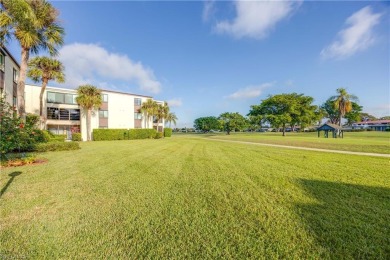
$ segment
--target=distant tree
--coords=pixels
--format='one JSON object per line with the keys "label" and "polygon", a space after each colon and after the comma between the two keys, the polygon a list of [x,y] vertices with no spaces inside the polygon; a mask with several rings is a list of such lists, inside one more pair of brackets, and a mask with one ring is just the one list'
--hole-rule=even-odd
{"label": "distant tree", "polygon": [[92,85],[83,85],[78,87],[77,92],[77,96],[76,101],[86,112],[87,118],[86,122],[87,128],[87,141],[91,141],[91,121],[92,111],[99,108],[102,102],[101,91],[101,90],[96,87]]}
{"label": "distant tree", "polygon": [[381,117],[380,120],[390,120],[390,116],[383,116],[385,117]]}
{"label": "distant tree", "polygon": [[372,121],[377,120],[379,119],[374,116],[368,113],[363,112],[361,113],[360,114],[360,120],[358,121]]}
{"label": "distant tree", "polygon": [[232,130],[237,130],[241,131],[248,127],[249,124],[247,119],[243,116],[237,112],[233,113],[227,112],[221,114],[218,118],[218,120],[220,120],[224,130],[226,131],[229,136]]}
{"label": "distant tree", "polygon": [[254,131],[261,128],[262,126],[262,122],[263,118],[260,114],[259,116],[249,116],[248,118],[249,126],[250,130]]}
{"label": "distant tree", "polygon": [[[334,105],[335,101],[334,97],[330,97],[332,98],[327,99],[325,103],[321,105],[320,109],[321,108],[324,112],[323,116],[329,119],[330,123],[338,125],[340,124],[339,110]],[[355,102],[351,101],[351,110],[344,115],[344,119],[345,117],[348,121],[348,124],[352,124],[354,122],[359,121],[361,116],[360,115],[362,110],[362,106],[359,105]]]}
{"label": "distant tree", "polygon": [[362,120],[362,114],[361,112],[363,107],[354,102],[351,102],[352,106],[351,110],[347,113],[344,116],[345,119],[347,119],[347,124],[351,126],[353,123],[358,122]]}
{"label": "distant tree", "polygon": [[40,97],[40,128],[42,129],[44,128],[43,107],[43,96],[47,85],[49,80],[54,80],[62,84],[65,80],[64,67],[60,61],[47,57],[36,57],[29,61],[28,66],[29,69],[27,75],[35,82],[42,82],[42,84],[39,99]]}
{"label": "distant tree", "polygon": [[308,96],[304,96],[303,94],[292,93],[290,94],[282,94],[271,96],[261,102],[260,105],[252,105],[248,116],[261,116],[263,119],[263,121],[270,123],[272,127],[278,128],[282,126],[283,132],[283,136],[285,136],[286,125],[303,125],[308,124],[318,119],[318,107],[311,104],[314,99]]}
{"label": "distant tree", "polygon": [[30,53],[38,53],[40,49],[47,51],[52,55],[57,54],[57,47],[63,45],[64,29],[59,25],[58,12],[47,0],[1,0],[0,25],[0,40],[2,44],[6,43],[8,39],[14,38],[19,42],[21,49],[21,53],[20,72],[17,84],[17,89],[18,107],[19,113],[24,121],[26,117],[25,110],[25,101],[24,96],[28,62]]}
{"label": "distant tree", "polygon": [[330,98],[334,100],[334,107],[338,110],[339,116],[339,125],[341,128],[342,124],[341,121],[345,114],[349,112],[353,109],[352,102],[353,101],[357,101],[358,99],[355,95],[351,94],[348,93],[345,88],[338,88],[336,91],[337,93],[338,94]]}
{"label": "distant tree", "polygon": [[219,130],[221,129],[221,125],[219,121],[216,117],[212,116],[208,116],[210,117],[202,117],[195,119],[194,124],[194,128],[198,130],[205,131],[215,130]]}
{"label": "distant tree", "polygon": [[174,123],[175,127],[178,119],[176,115],[174,115],[176,114],[171,112],[169,113],[168,114],[166,118],[166,122],[169,123],[169,128],[171,128],[171,123]]}

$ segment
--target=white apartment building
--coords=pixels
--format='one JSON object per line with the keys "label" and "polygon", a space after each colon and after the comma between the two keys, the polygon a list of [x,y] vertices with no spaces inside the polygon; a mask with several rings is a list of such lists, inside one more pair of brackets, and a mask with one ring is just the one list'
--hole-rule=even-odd
{"label": "white apartment building", "polygon": [[[102,104],[98,110],[93,111],[91,121],[91,129],[103,128],[118,129],[148,128],[155,128],[162,132],[164,120],[157,122],[150,118],[150,123],[146,122],[146,117],[140,112],[141,104],[152,97],[108,90],[102,90]],[[43,114],[46,121],[45,123],[46,129],[56,134],[66,134],[70,140],[72,133],[81,132],[83,140],[87,140],[86,114],[79,106],[76,102],[77,93],[75,89],[71,89],[52,87],[47,86],[45,90],[43,104]],[[32,113],[39,114],[39,98],[41,87],[39,86],[26,84],[25,91],[25,104],[27,113]],[[157,103],[164,103],[158,100]]]}
{"label": "white apartment building", "polygon": [[17,82],[19,74],[20,67],[18,63],[8,50],[4,47],[0,45],[0,95],[5,96],[7,102],[17,108]]}

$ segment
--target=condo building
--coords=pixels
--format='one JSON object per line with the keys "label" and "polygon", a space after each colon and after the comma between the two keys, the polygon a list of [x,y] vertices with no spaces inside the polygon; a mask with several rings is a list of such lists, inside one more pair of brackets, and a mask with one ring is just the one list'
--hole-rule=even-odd
{"label": "condo building", "polygon": [[[143,102],[153,98],[149,96],[128,93],[108,90],[102,90],[102,104],[99,109],[93,111],[91,121],[91,130],[99,128],[124,129],[143,128],[153,128],[159,131],[163,131],[164,119],[158,121],[141,113],[141,106]],[[55,134],[65,134],[69,140],[73,133],[82,133],[82,140],[87,140],[86,113],[76,102],[77,92],[75,89],[62,88],[47,86],[43,96],[43,116],[45,120],[44,128]],[[12,105],[17,111],[17,83],[20,70],[20,66],[16,60],[4,46],[0,46],[0,95],[6,98],[6,102]],[[25,109],[26,113],[31,113],[39,115],[40,98],[41,86],[25,84]],[[163,104],[163,101],[155,101],[159,104]]]}
{"label": "condo building", "polygon": [[[150,118],[148,123],[146,116],[141,113],[141,106],[143,102],[153,97],[109,90],[102,90],[102,104],[98,110],[93,111],[91,119],[91,129],[105,128],[118,129],[149,128],[154,128],[162,132],[164,120],[157,121]],[[83,141],[87,139],[86,113],[76,102],[77,93],[75,89],[69,89],[47,86],[43,98],[43,115],[45,119],[45,125],[46,129],[55,134],[65,134],[69,140],[73,133],[81,133]],[[39,98],[41,87],[39,86],[26,84],[25,90],[26,112],[29,113],[39,114]],[[155,102],[163,104],[162,100]]]}
{"label": "condo building", "polygon": [[7,102],[17,108],[17,84],[20,68],[18,63],[8,50],[4,47],[0,46],[0,95],[5,96]]}

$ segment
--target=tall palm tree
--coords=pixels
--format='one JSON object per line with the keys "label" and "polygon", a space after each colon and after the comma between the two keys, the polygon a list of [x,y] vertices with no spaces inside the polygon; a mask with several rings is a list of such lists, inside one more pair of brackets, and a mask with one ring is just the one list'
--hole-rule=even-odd
{"label": "tall palm tree", "polygon": [[148,128],[150,128],[150,120],[156,113],[157,104],[156,101],[152,100],[153,99],[148,99],[146,102],[142,103],[141,108],[142,113],[144,114],[146,119],[145,123],[145,127]]}
{"label": "tall palm tree", "polygon": [[92,85],[83,85],[78,87],[77,92],[78,97],[77,95],[76,101],[87,113],[86,112],[87,118],[86,122],[87,128],[87,141],[91,141],[91,119],[92,111],[99,108],[102,102],[101,91],[101,90],[96,87]]}
{"label": "tall palm tree", "polygon": [[168,114],[165,119],[169,124],[169,128],[171,128],[171,123],[173,122],[176,127],[176,123],[178,119],[176,115],[174,114],[176,113],[171,112],[169,113]]}
{"label": "tall palm tree", "polygon": [[334,106],[336,110],[337,109],[339,113],[339,125],[341,128],[342,124],[341,120],[344,115],[352,110],[352,101],[357,101],[358,99],[355,95],[351,94],[348,93],[345,88],[340,88],[336,89],[337,95],[330,98],[335,101],[334,102]]}
{"label": "tall palm tree", "polygon": [[28,62],[30,53],[37,53],[41,50],[47,51],[52,55],[57,55],[57,47],[63,45],[64,29],[59,25],[58,12],[47,0],[1,0],[0,25],[0,40],[2,44],[13,38],[18,41],[21,47],[21,52],[20,73],[17,84],[18,111],[21,116],[25,121],[25,101],[24,96]]}
{"label": "tall palm tree", "polygon": [[62,84],[65,80],[65,76],[63,72],[64,71],[64,67],[60,61],[47,57],[36,57],[29,61],[28,66],[29,69],[27,75],[35,82],[41,81],[42,85],[39,98],[40,98],[40,116],[41,130],[44,126],[43,109],[43,96],[47,85],[49,80],[54,80]]}
{"label": "tall palm tree", "polygon": [[[164,102],[164,104],[157,104],[155,111],[155,115],[154,116],[158,124],[160,122],[158,121],[165,119],[169,113],[169,107],[167,103],[168,102]],[[157,129],[158,131],[158,127],[157,125]]]}

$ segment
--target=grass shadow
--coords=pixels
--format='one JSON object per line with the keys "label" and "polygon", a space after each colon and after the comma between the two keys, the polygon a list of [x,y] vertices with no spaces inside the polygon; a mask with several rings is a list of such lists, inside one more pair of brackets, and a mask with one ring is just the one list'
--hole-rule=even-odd
{"label": "grass shadow", "polygon": [[310,204],[296,204],[298,215],[302,218],[310,233],[322,247],[324,247],[329,254],[325,258],[342,259],[348,258],[359,259],[390,259],[390,189],[382,187],[374,187],[314,180],[300,179],[298,184],[317,202]]}
{"label": "grass shadow", "polygon": [[15,177],[16,177],[22,174],[22,172],[21,171],[17,171],[13,172],[7,175],[11,177],[2,189],[1,188],[0,195],[0,199],[2,196],[6,191],[12,182],[14,181]]}

